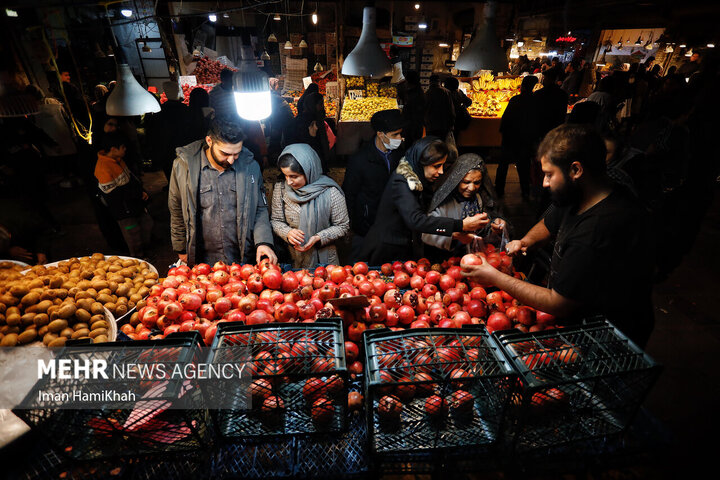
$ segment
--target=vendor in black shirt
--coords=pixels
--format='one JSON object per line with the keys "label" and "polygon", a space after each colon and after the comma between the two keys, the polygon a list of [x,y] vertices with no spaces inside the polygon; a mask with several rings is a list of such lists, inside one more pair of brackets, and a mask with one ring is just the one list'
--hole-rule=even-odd
{"label": "vendor in black shirt", "polygon": [[543,186],[550,188],[553,204],[542,219],[521,239],[507,244],[507,253],[514,255],[555,239],[548,289],[533,285],[502,273],[486,263],[479,266],[464,266],[464,274],[479,282],[497,286],[524,304],[556,316],[561,324],[571,324],[593,315],[603,315],[642,348],[646,345],[654,324],[651,296],[652,284],[652,243],[648,228],[648,218],[644,210],[633,197],[619,186],[614,186],[605,173],[606,148],[602,139],[590,126],[568,124],[560,126],[549,132],[538,149],[544,175]]}

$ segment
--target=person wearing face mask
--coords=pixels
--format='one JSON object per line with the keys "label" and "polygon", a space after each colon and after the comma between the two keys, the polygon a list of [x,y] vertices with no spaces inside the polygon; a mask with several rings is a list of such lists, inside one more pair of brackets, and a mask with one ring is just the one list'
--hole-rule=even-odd
{"label": "person wearing face mask", "polygon": [[507,227],[484,162],[478,154],[467,153],[460,156],[447,173],[443,182],[434,193],[430,206],[430,216],[463,219],[481,213],[487,220],[484,226],[475,232],[455,232],[451,237],[431,234],[422,234],[422,240],[427,245],[426,256],[432,260],[441,261],[452,256],[463,256],[467,251],[467,246],[478,236],[490,243],[498,243]]}
{"label": "person wearing face mask", "polygon": [[347,235],[350,223],[344,197],[339,185],[333,180],[322,174],[322,166],[319,156],[308,144],[293,144],[286,147],[279,156],[278,165],[286,180],[275,184],[273,191],[271,223],[275,234],[288,243],[290,255],[294,268],[313,268],[320,264],[339,264],[339,258],[334,243]]}
{"label": "person wearing face mask", "polygon": [[477,266],[462,265],[464,275],[482,284],[496,286],[524,304],[556,316],[560,325],[571,325],[596,315],[604,316],[642,349],[646,345],[654,325],[652,298],[654,243],[649,227],[649,217],[642,205],[625,190],[614,185],[606,174],[606,147],[602,138],[591,126],[566,124],[551,130],[539,146],[538,153],[544,175],[544,187],[549,188],[553,203],[544,216],[522,239],[509,242],[505,250],[512,256],[554,241],[548,286],[544,287],[522,281],[498,271],[486,262]]}
{"label": "person wearing face mask", "polygon": [[377,111],[371,118],[371,125],[376,132],[374,136],[349,158],[343,184],[353,235],[352,241],[351,262],[357,258],[368,231],[374,222],[379,202],[388,180],[397,167],[403,154],[403,129],[405,122],[401,112],[396,109]]}
{"label": "person wearing face mask", "polygon": [[474,232],[489,222],[487,218],[479,213],[463,219],[429,216],[427,212],[433,195],[432,188],[433,184],[443,173],[443,168],[449,153],[448,145],[436,137],[426,137],[414,143],[391,175],[380,200],[375,222],[368,232],[359,255],[360,259],[368,261],[371,266],[397,260],[417,259],[424,256],[424,250],[420,234],[427,233],[449,237],[456,232]]}

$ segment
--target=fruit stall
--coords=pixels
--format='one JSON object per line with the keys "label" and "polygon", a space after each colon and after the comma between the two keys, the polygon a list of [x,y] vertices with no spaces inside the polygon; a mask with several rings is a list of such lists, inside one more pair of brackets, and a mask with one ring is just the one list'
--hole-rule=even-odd
{"label": "fruit stall", "polygon": [[489,72],[478,77],[461,78],[460,87],[474,103],[468,108],[471,118],[469,126],[459,134],[457,141],[459,146],[470,147],[500,147],[502,139],[500,132],[500,125],[501,119],[510,99],[519,93],[522,77],[493,77]]}
{"label": "fruit stall", "polygon": [[398,108],[396,88],[388,83],[384,83],[359,76],[344,76],[345,94],[343,99],[338,126],[338,140],[336,151],[337,155],[350,155],[356,152],[362,143],[372,138],[375,133],[370,124],[370,119],[374,113],[382,110]]}
{"label": "fruit stall", "polygon": [[141,400],[113,404],[76,404],[69,410],[37,400],[40,392],[83,387],[90,380],[41,377],[13,411],[31,428],[32,446],[22,453],[44,459],[33,477],[21,461],[10,474],[32,478],[229,478],[346,477],[363,474],[506,470],[551,457],[565,461],[621,446],[646,395],[657,378],[661,367],[602,317],[571,327],[560,327],[553,316],[521,304],[505,292],[464,279],[459,263],[486,263],[524,280],[507,254],[488,244],[484,251],[432,265],[426,258],[371,267],[364,263],[299,270],[268,264],[175,266],[160,278],[153,266],[136,259],[96,255],[30,268],[7,264],[0,285],[0,344],[9,352],[34,344],[49,347],[60,360],[98,355],[117,365],[144,363],[165,369],[231,366],[246,373],[241,379],[203,381],[193,376],[162,381],[144,376],[127,388],[136,388]]}

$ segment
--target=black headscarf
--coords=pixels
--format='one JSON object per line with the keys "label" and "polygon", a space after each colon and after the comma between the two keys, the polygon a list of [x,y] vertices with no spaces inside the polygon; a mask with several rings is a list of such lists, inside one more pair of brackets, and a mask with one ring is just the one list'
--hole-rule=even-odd
{"label": "black headscarf", "polygon": [[430,206],[430,211],[434,210],[443,203],[456,192],[458,186],[461,181],[469,171],[476,168],[481,170],[483,175],[482,186],[478,193],[482,199],[484,208],[488,210],[495,210],[497,207],[496,194],[484,161],[479,155],[471,153],[467,153],[460,156],[448,171],[443,182],[438,188],[433,196]]}
{"label": "black headscarf", "polygon": [[425,177],[423,165],[421,165],[421,158],[424,151],[433,141],[440,140],[438,137],[431,136],[427,136],[415,142],[407,151],[404,158],[411,166],[416,174],[422,182],[425,188],[429,183]]}
{"label": "black headscarf", "polygon": [[297,105],[297,109],[299,113],[303,112],[304,103],[308,96],[314,93],[319,93],[319,86],[315,83],[311,83],[305,90],[301,96],[298,100]]}

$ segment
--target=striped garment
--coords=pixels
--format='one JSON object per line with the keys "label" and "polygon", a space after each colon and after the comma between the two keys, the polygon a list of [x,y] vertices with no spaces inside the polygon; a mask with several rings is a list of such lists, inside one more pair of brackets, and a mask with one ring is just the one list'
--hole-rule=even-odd
{"label": "striped garment", "polygon": [[123,160],[110,157],[104,154],[104,152],[99,152],[94,174],[98,181],[99,188],[103,193],[108,194],[118,187],[126,185],[130,182],[130,172]]}

